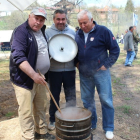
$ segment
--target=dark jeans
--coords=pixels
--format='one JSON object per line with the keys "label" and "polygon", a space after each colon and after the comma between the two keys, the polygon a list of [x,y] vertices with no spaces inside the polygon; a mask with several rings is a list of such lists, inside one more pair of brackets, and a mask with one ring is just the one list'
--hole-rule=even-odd
{"label": "dark jeans", "polygon": [[[75,70],[73,71],[56,72],[49,71],[48,78],[49,76],[49,80],[50,90],[56,101],[59,107],[59,103],[61,88],[63,82],[64,93],[65,91],[66,106],[76,106],[76,97],[75,80],[75,74],[76,74]],[[57,108],[52,99],[50,101],[50,106],[49,110],[50,120],[51,122],[55,122],[55,113],[57,110]]]}

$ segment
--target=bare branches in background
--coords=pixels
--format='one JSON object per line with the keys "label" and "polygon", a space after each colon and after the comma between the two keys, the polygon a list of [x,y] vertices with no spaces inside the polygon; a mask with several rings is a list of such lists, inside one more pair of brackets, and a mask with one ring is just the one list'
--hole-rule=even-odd
{"label": "bare branches in background", "polygon": [[[82,9],[87,9],[92,13],[93,17],[94,20],[99,24],[103,25],[108,26],[109,21],[111,24],[112,31],[114,34],[115,35],[119,33],[120,34],[124,33],[126,29],[133,25],[133,13],[137,14],[139,18],[140,16],[140,7],[134,7],[134,4],[132,0],[127,0],[126,6],[124,7],[119,7],[119,8],[112,4],[108,2],[112,0],[109,0],[105,3],[101,3],[101,0],[91,0],[92,3],[92,1],[98,3],[99,6],[94,6],[88,7],[84,1],[85,0],[46,0],[46,2],[44,5],[40,5],[36,2],[34,3],[27,9],[22,13],[18,11],[16,11],[12,12],[11,16],[0,17],[0,30],[11,30],[13,29],[24,22],[28,17],[28,15],[33,7],[40,6],[44,7],[47,11],[47,21],[44,23],[48,26],[51,26],[53,23],[53,14],[56,9],[62,9],[67,13],[68,17],[68,22],[71,26],[75,27],[78,26],[77,15],[78,12]],[[140,28],[137,28],[138,32],[140,32]],[[138,27],[140,26],[140,22],[138,22]],[[108,15],[111,14],[111,16]],[[110,18],[110,22],[109,20]]]}
{"label": "bare branches in background", "polygon": [[84,0],[60,0],[56,2],[56,0],[53,0],[47,4],[46,3],[46,7],[47,7],[51,6],[49,10],[59,9],[63,9],[67,15],[68,17],[68,21],[67,19],[68,24],[70,24],[70,20],[71,14],[74,14],[80,11],[75,11],[73,10],[77,8],[75,7],[79,7],[78,9],[80,9],[80,5],[80,3]]}

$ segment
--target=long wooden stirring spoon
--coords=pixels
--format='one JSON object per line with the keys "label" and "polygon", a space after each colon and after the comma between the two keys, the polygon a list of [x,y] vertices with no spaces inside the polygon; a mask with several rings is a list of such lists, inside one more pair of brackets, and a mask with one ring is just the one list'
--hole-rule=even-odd
{"label": "long wooden stirring spoon", "polygon": [[[46,83],[45,85],[51,97],[57,108],[60,113],[61,113],[61,111],[53,96],[48,86],[47,85]],[[38,72],[41,77],[43,77],[39,70],[37,69]]]}

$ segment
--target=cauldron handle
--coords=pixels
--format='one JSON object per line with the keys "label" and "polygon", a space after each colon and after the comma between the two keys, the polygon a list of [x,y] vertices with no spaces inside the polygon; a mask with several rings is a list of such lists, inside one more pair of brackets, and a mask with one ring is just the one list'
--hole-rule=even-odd
{"label": "cauldron handle", "polygon": [[67,127],[71,128],[75,126],[75,122],[74,124],[70,126],[64,125],[58,121],[56,122],[58,123],[63,127]]}
{"label": "cauldron handle", "polygon": [[71,128],[75,126],[75,122],[72,126],[66,126],[68,125],[59,124],[63,127],[67,127]]}

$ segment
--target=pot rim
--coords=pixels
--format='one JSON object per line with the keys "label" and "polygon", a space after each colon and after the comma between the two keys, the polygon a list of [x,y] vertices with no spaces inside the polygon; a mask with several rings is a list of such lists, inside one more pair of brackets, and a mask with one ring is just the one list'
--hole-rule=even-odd
{"label": "pot rim", "polygon": [[[81,121],[85,121],[85,120],[90,118],[92,115],[91,111],[85,108],[81,107],[66,107],[69,108],[80,108],[86,110],[90,113],[87,117],[79,119],[64,119],[58,116],[57,115],[57,111],[60,115],[60,112],[57,110],[55,113],[55,117],[62,121],[76,122],[79,121],[77,122]],[[61,110],[65,109],[67,108],[61,108]]]}

